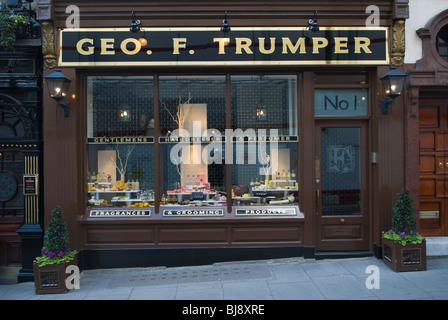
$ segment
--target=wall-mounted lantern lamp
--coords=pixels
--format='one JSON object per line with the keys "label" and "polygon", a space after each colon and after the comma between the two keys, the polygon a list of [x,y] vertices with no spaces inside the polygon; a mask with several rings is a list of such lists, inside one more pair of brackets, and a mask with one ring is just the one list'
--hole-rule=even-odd
{"label": "wall-mounted lantern lamp", "polygon": [[398,71],[395,66],[391,66],[390,71],[386,74],[380,78],[384,89],[386,98],[382,100],[382,113],[387,114],[389,109],[389,105],[395,102],[395,98],[401,95],[404,85],[405,79],[408,74]]}
{"label": "wall-mounted lantern lamp", "polygon": [[69,103],[66,101],[64,101],[67,95],[71,80],[66,77],[61,73],[60,69],[55,69],[55,72],[45,77],[50,96],[57,101],[57,106],[62,107],[64,112],[64,116],[67,117],[69,116]]}

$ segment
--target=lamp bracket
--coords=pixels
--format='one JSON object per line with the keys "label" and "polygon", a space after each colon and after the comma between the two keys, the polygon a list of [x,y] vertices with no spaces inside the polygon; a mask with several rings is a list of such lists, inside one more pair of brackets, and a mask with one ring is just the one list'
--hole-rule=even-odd
{"label": "lamp bracket", "polygon": [[389,105],[395,102],[395,99],[394,98],[390,99],[392,100],[384,99],[381,101],[382,107],[382,114],[388,114],[389,109]]}
{"label": "lamp bracket", "polygon": [[62,107],[64,113],[64,117],[68,117],[69,115],[69,102],[65,101],[61,102],[62,101],[57,101],[57,106]]}

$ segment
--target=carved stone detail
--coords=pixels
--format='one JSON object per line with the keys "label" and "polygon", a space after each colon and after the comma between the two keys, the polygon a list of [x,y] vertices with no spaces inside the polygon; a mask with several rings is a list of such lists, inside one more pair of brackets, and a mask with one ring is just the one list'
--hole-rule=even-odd
{"label": "carved stone detail", "polygon": [[52,5],[51,0],[35,0],[35,8],[37,15],[37,19],[42,21],[43,20],[48,20],[52,19]]}
{"label": "carved stone detail", "polygon": [[[424,28],[421,28],[416,31],[418,36],[422,39],[422,44],[423,54],[421,59],[416,62],[416,70],[429,71],[437,72],[438,71],[444,71],[448,70],[448,62],[441,57],[437,51],[435,44],[435,39],[438,33],[442,27],[448,24],[448,10],[445,10],[440,13],[428,21]],[[439,78],[436,77],[435,81],[440,79],[441,83],[435,83],[435,85],[445,85],[444,75]],[[432,76],[435,77],[435,74]]]}
{"label": "carved stone detail", "polygon": [[404,63],[405,45],[405,20],[396,20],[393,26],[393,43],[391,59],[392,64],[398,66],[402,65]]}
{"label": "carved stone detail", "polygon": [[55,37],[53,25],[51,22],[45,21],[47,22],[43,22],[42,43],[42,50],[45,66],[47,68],[52,69],[56,67],[56,59],[57,57],[55,51]]}
{"label": "carved stone detail", "polygon": [[409,0],[395,0],[394,3],[394,19],[408,19],[409,17]]}

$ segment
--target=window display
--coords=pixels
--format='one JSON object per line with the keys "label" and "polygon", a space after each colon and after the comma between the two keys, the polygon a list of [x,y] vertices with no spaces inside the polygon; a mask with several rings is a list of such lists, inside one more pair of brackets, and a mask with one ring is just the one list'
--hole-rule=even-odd
{"label": "window display", "polygon": [[[146,207],[155,205],[156,200],[161,206],[225,206],[230,203],[235,206],[254,205],[297,205],[299,194],[298,116],[297,105],[297,79],[295,75],[247,75],[248,76],[161,76],[157,77],[158,101],[154,103],[154,78],[150,76],[98,76],[88,77],[87,112],[87,137],[88,159],[87,181],[88,207]],[[157,108],[158,123],[155,123],[154,104]],[[159,181],[157,187],[154,183],[156,176]]]}
{"label": "window display", "polygon": [[226,125],[226,82],[225,76],[199,76],[195,77],[181,76],[168,76],[159,78],[160,102],[160,151],[160,157],[162,194],[161,205],[184,205],[195,206],[208,205],[221,206],[226,205],[224,153],[224,137]]}
{"label": "window display", "polygon": [[261,76],[232,76],[232,128],[234,132],[232,175],[232,197],[234,205],[285,205],[298,203],[298,163],[297,102],[297,87],[296,76],[284,75],[265,75]]}
{"label": "window display", "polygon": [[153,83],[153,77],[124,77],[106,76],[104,77],[88,77],[88,86],[87,116],[88,167],[87,180],[88,206],[94,206],[119,207],[123,206],[132,207],[147,207],[154,204],[154,142]]}

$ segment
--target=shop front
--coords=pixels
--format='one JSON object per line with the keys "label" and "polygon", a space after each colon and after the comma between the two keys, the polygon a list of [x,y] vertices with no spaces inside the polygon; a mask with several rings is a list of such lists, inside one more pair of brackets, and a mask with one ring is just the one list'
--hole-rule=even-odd
{"label": "shop front", "polygon": [[[61,109],[46,111],[45,178],[46,210],[59,203],[66,213],[72,245],[80,249],[82,268],[193,264],[230,260],[300,256],[313,257],[322,252],[371,253],[379,243],[379,232],[385,220],[377,201],[389,202],[389,194],[375,192],[389,182],[400,184],[401,173],[385,175],[383,165],[377,162],[386,159],[387,138],[377,134],[382,127],[392,132],[403,129],[392,120],[400,117],[400,110],[379,125],[385,117],[378,106],[379,77],[389,69],[389,27],[321,27],[317,32],[305,27],[282,27],[267,18],[265,27],[232,27],[230,32],[223,33],[219,27],[177,27],[179,20],[171,27],[143,27],[138,31],[93,25],[88,28],[58,30],[58,66],[72,82],[67,99],[70,103],[70,112],[65,118]],[[402,155],[399,149],[391,152],[393,156]],[[53,103],[48,97],[47,108]]]}

